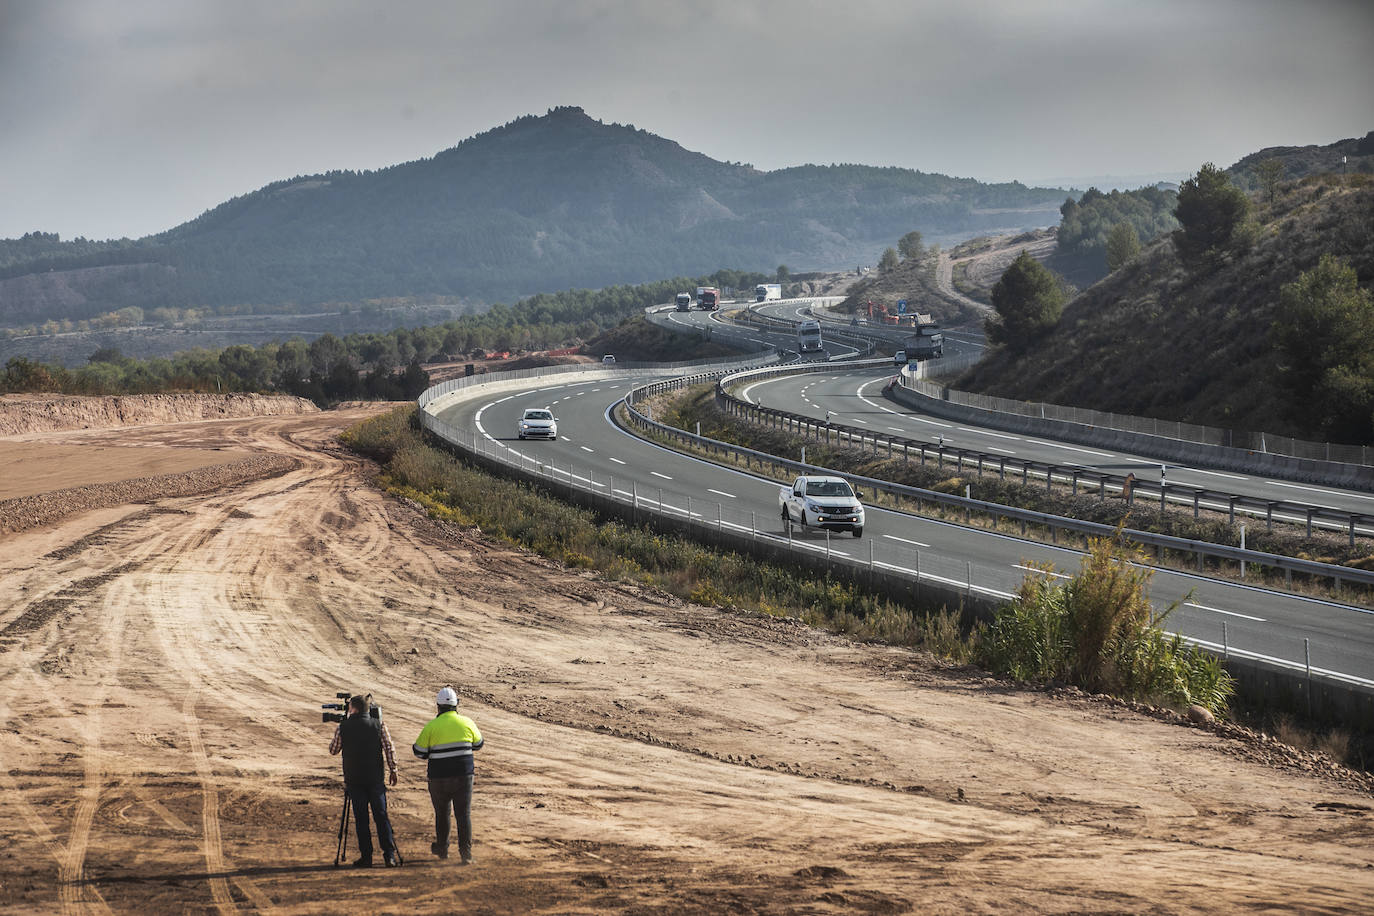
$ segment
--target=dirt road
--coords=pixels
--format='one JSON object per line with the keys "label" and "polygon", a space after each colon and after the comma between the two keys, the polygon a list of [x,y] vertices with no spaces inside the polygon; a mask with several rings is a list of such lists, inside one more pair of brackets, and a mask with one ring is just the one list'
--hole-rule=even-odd
{"label": "dirt road", "polygon": [[[0,554],[0,907],[15,913],[269,912],[832,913],[1367,911],[1374,892],[1374,799],[1351,783],[1265,763],[1263,749],[1077,695],[1015,690],[904,651],[854,644],[779,619],[743,617],[557,567],[470,533],[442,529],[368,486],[365,465],[331,445],[334,434],[365,411],[123,429],[118,440],[287,455],[298,468],[203,496],[100,509],[3,538]],[[342,791],[317,705],[348,689],[373,691],[399,747],[403,777],[389,799],[407,867],[342,874],[331,866]],[[442,683],[453,682],[487,739],[478,759],[475,866],[436,861],[428,852],[431,815],[421,764],[407,750]],[[67,433],[58,445],[111,445],[106,432]]]}

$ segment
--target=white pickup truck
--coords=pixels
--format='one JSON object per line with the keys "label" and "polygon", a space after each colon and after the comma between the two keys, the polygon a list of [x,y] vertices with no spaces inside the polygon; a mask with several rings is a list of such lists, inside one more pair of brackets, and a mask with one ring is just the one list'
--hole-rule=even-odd
{"label": "white pickup truck", "polygon": [[784,524],[798,523],[804,528],[811,526],[831,530],[849,531],[857,538],[862,536],[864,524],[864,509],[850,484],[842,478],[833,476],[804,476],[796,478],[791,487],[781,488],[779,495],[780,514]]}

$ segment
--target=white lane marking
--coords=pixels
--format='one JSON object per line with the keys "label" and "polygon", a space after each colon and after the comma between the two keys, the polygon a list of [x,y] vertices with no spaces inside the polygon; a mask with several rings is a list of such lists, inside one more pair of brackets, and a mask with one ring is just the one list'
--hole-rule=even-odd
{"label": "white lane marking", "polygon": [[1343,496],[1369,500],[1374,500],[1374,496],[1369,496],[1348,492],[1341,492],[1274,481],[1265,481],[1268,483],[1275,486],[1309,491],[1319,493],[1330,496]]}
{"label": "white lane marking", "polygon": [[619,458],[610,457],[609,460],[616,463],[621,465],[625,465],[627,463]]}
{"label": "white lane marking", "polygon": [[1069,575],[1054,572],[1047,572],[1044,570],[1033,567],[1020,564],[1012,564],[1013,568],[1020,569],[1037,574],[1047,574],[1053,578],[1066,579],[1073,578]]}
{"label": "white lane marking", "polygon": [[958,427],[959,430],[992,437],[1015,441],[1019,441],[1021,437],[1010,435],[1002,434],[980,429]]}
{"label": "white lane marking", "polygon": [[985,446],[986,450],[1002,453],[1008,455],[1012,455],[1017,454],[1012,450],[991,446]]}
{"label": "white lane marking", "polygon": [[1245,619],[1258,622],[1265,622],[1264,618],[1254,616],[1241,613],[1208,606],[1189,601],[1183,603],[1187,606]]}
{"label": "white lane marking", "polygon": [[568,438],[569,437],[563,436],[558,437],[563,441],[568,442],[572,441]]}
{"label": "white lane marking", "polygon": [[886,534],[882,537],[889,539],[920,547],[930,547],[930,544],[896,536]]}
{"label": "white lane marking", "polygon": [[708,492],[714,493],[731,499],[738,498],[733,494],[711,488],[708,488]]}
{"label": "white lane marking", "polygon": [[595,451],[591,448],[586,446],[579,446],[582,450],[590,453]]}
{"label": "white lane marking", "polygon": [[902,432],[904,431],[897,427],[888,426],[885,428],[891,431]]}
{"label": "white lane marking", "polygon": [[855,417],[857,418],[851,418],[853,422],[862,423],[868,426],[868,421]]}
{"label": "white lane marking", "polygon": [[1205,475],[1237,480],[1247,480],[1248,478],[1243,476],[1223,473],[1192,468],[1187,468],[1179,467],[1178,470],[1185,470],[1191,473],[1196,473]]}
{"label": "white lane marking", "polygon": [[651,475],[659,477],[668,480],[672,480],[673,478],[665,474],[655,471],[650,471]]}
{"label": "white lane marking", "polygon": [[907,418],[913,421],[948,429],[953,427],[951,424],[944,423],[919,417],[912,416],[912,417]]}
{"label": "white lane marking", "polygon": [[503,398],[497,400],[491,403],[496,404],[503,403],[517,397],[517,395],[510,395]]}
{"label": "white lane marking", "polygon": [[1077,447],[1042,440],[1030,439],[1025,439],[1026,442],[1031,443],[1078,452],[1104,458],[1111,458],[1115,457],[1114,455]]}

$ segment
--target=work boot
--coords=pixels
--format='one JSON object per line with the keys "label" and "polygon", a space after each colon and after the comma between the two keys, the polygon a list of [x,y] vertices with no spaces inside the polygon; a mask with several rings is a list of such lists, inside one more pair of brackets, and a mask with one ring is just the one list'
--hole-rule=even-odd
{"label": "work boot", "polygon": [[448,847],[435,842],[431,844],[431,851],[440,859],[447,859],[448,855]]}
{"label": "work boot", "polygon": [[362,857],[352,862],[352,867],[357,868],[369,868],[373,865],[371,857]]}
{"label": "work boot", "polygon": [[385,859],[384,859],[386,867],[396,867],[400,866],[401,862],[398,851],[393,851],[386,854]]}
{"label": "work boot", "polygon": [[473,864],[473,857],[471,853],[466,853],[461,855],[461,864],[465,866]]}

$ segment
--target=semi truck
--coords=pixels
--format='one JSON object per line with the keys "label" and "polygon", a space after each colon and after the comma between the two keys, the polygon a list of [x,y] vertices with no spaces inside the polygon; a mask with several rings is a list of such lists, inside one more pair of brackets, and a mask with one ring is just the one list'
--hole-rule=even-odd
{"label": "semi truck", "polygon": [[685,312],[689,310],[691,306],[693,298],[691,294],[684,292],[679,292],[675,298],[675,310],[681,312]]}
{"label": "semi truck", "polygon": [[905,338],[905,354],[911,360],[922,360],[943,357],[943,337],[940,326],[931,319],[929,315],[917,315],[916,334]]}
{"label": "semi truck", "polygon": [[808,320],[802,322],[798,327],[798,351],[804,353],[822,351],[822,343],[821,328],[819,322],[815,320]]}
{"label": "semi truck", "polygon": [[719,308],[721,296],[719,288],[698,288],[698,303],[700,308],[706,310],[715,310]]}
{"label": "semi truck", "polygon": [[761,302],[773,300],[780,300],[782,297],[782,289],[780,284],[758,284],[755,289],[756,301]]}

